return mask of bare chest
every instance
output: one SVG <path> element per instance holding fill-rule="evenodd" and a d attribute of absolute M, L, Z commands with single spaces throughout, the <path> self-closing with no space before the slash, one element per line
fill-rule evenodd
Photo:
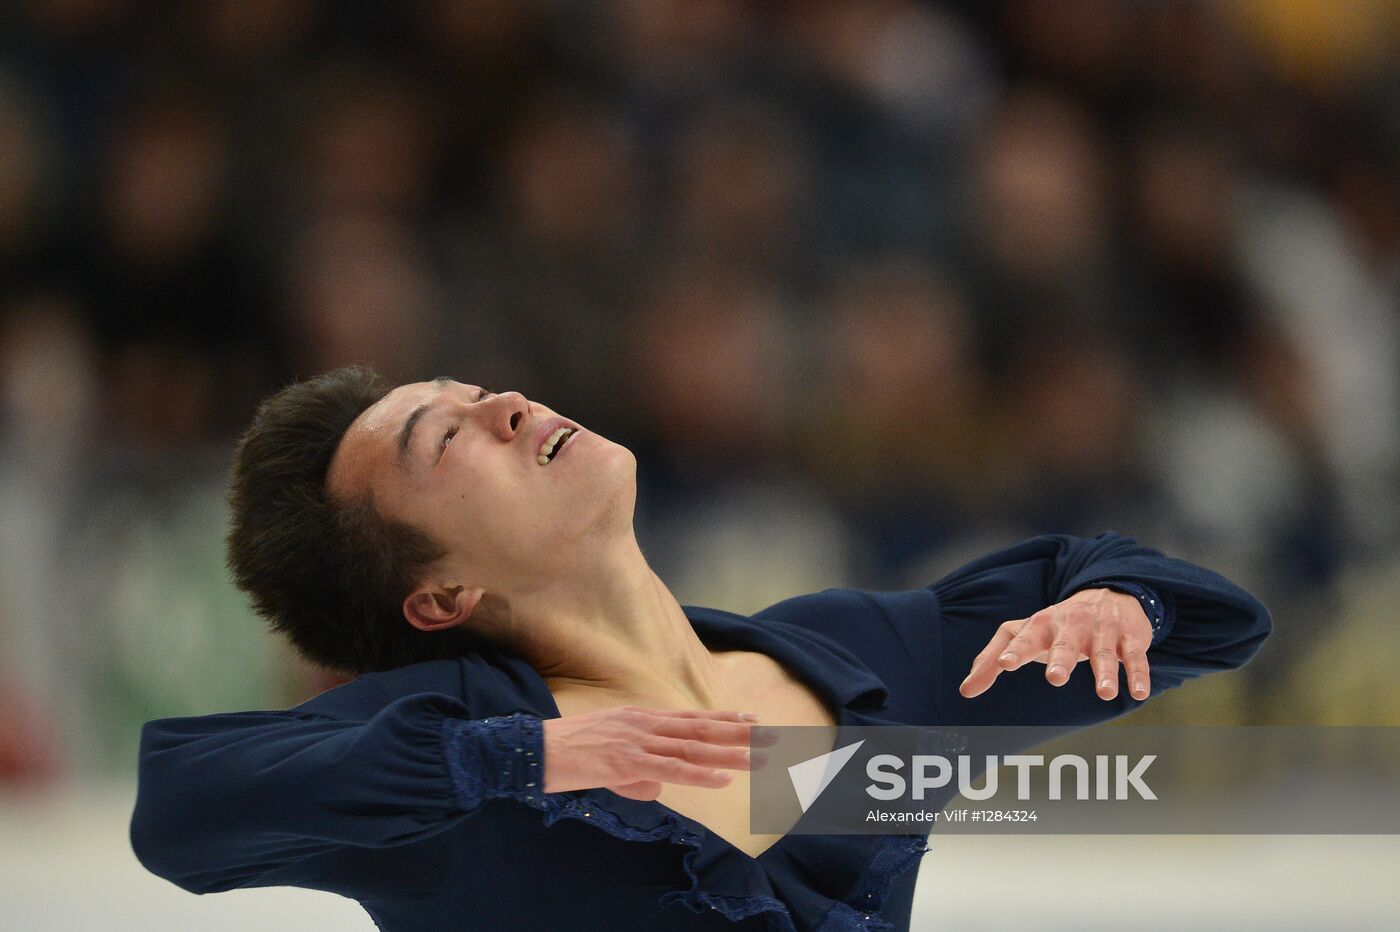
<path fill-rule="evenodd" d="M 726 651 L 715 654 L 724 661 L 727 672 L 725 689 L 719 708 L 756 712 L 760 725 L 826 726 L 833 727 L 837 724 L 825 702 L 807 685 L 790 674 L 782 665 L 766 654 L 748 651 Z M 701 824 L 755 859 L 782 838 L 782 834 L 755 834 L 750 831 L 750 772 L 735 769 L 731 784 L 719 789 L 666 783 L 657 801 Z M 560 706 L 561 714 L 571 714 L 566 699 Z"/>

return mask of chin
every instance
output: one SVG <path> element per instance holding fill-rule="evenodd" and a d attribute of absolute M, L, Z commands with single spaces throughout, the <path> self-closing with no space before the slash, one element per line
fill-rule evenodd
<path fill-rule="evenodd" d="M 601 467 L 611 470 L 617 470 L 620 474 L 624 472 L 629 476 L 634 486 L 637 466 L 637 459 L 630 449 L 620 444 L 597 435 L 593 435 L 604 442 L 596 454 Z"/>
<path fill-rule="evenodd" d="M 630 450 L 619 445 L 614 445 L 618 455 L 610 458 L 602 492 L 601 510 L 606 515 L 600 515 L 600 523 L 611 525 L 624 524 L 630 527 L 634 512 L 637 492 L 636 472 L 637 460 Z"/>

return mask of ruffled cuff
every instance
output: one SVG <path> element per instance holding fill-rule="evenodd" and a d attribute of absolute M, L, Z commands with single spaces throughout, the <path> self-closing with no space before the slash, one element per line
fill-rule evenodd
<path fill-rule="evenodd" d="M 1117 579 L 1106 579 L 1087 583 L 1078 587 L 1075 591 L 1092 588 L 1105 588 L 1131 595 L 1138 599 L 1151 623 L 1153 634 L 1151 645 L 1158 645 L 1169 635 L 1175 620 L 1176 609 L 1174 600 L 1168 591 L 1160 591 L 1136 581 Z"/>
<path fill-rule="evenodd" d="M 443 723 L 443 734 L 447 760 L 460 807 L 466 810 L 474 809 L 487 800 L 501 798 L 515 799 L 535 804 L 542 796 L 544 762 L 542 720 L 535 716 L 517 713 L 512 715 L 473 720 L 446 718 Z"/>

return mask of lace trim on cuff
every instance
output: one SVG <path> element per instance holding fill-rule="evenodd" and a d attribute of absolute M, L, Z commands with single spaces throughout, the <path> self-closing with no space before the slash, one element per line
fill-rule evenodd
<path fill-rule="evenodd" d="M 473 809 L 488 799 L 507 798 L 531 802 L 543 798 L 543 744 L 542 721 L 537 717 L 518 713 L 512 715 L 473 720 L 446 718 L 442 724 L 449 768 L 461 809 Z"/>

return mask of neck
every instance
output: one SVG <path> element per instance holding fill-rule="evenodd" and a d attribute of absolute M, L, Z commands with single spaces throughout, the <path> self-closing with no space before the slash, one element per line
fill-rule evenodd
<path fill-rule="evenodd" d="M 614 547 L 595 550 L 587 559 L 571 561 L 567 571 L 550 574 L 550 582 L 535 590 L 511 596 L 505 640 L 541 674 L 551 691 L 587 695 L 601 706 L 633 704 L 651 708 L 715 709 L 720 687 L 719 665 L 695 632 L 672 593 L 646 562 L 633 535 L 629 534 Z"/>

